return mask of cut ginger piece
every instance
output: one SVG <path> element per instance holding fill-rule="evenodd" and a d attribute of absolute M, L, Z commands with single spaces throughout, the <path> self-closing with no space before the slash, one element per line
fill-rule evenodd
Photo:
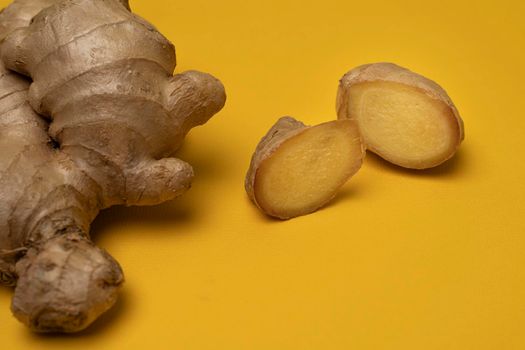
<path fill-rule="evenodd" d="M 356 121 L 366 147 L 389 162 L 406 168 L 419 169 L 431 168 L 444 162 L 454 155 L 464 137 L 464 129 L 462 120 L 455 106 L 443 88 L 433 81 L 399 66 L 389 63 L 376 63 L 355 68 L 346 74 L 340 81 L 337 99 L 337 113 L 340 120 L 348 119 Z"/>
<path fill-rule="evenodd" d="M 252 158 L 245 184 L 248 195 L 261 210 L 268 215 L 282 219 L 286 219 L 311 213 L 323 206 L 335 196 L 338 190 L 361 166 L 365 150 L 355 122 L 350 120 L 337 120 L 314 126 L 308 126 L 290 117 L 283 117 L 273 126 L 260 142 Z"/>

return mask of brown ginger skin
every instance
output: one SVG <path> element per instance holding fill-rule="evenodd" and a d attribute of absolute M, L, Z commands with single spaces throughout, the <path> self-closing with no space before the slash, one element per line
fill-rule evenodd
<path fill-rule="evenodd" d="M 177 197 L 190 187 L 193 171 L 190 165 L 171 156 L 180 146 L 186 133 L 193 127 L 204 123 L 224 105 L 225 95 L 222 83 L 208 74 L 192 71 L 173 76 L 175 53 L 173 45 L 149 23 L 130 12 L 126 0 L 16 0 L 0 14 L 1 47 L 0 84 L 0 181 L 2 196 L 0 203 L 0 277 L 3 284 L 16 286 L 12 306 L 14 315 L 33 330 L 40 332 L 75 332 L 83 329 L 114 304 L 124 276 L 117 262 L 89 241 L 89 226 L 100 210 L 113 205 L 153 205 Z M 12 71 L 32 77 L 31 83 Z M 48 118 L 43 120 L 35 111 Z"/>
<path fill-rule="evenodd" d="M 32 110 L 27 101 L 28 81 L 17 74 L 6 70 L 0 61 L 0 146 L 5 151 L 0 158 L 0 186 L 3 190 L 0 205 L 0 283 L 9 286 L 16 286 L 12 307 L 14 315 L 35 331 L 58 331 L 71 332 L 83 329 L 114 304 L 118 290 L 123 281 L 122 270 L 116 261 L 105 252 L 91 243 L 88 236 L 90 223 L 98 212 L 97 195 L 93 192 L 94 183 L 76 167 L 66 155 L 53 149 L 46 131 L 47 123 Z"/>
<path fill-rule="evenodd" d="M 346 73 L 340 81 L 336 102 L 338 118 L 356 120 L 361 130 L 364 141 L 367 148 L 390 162 L 403 167 L 415 169 L 424 169 L 434 167 L 441 164 L 454 156 L 464 138 L 464 127 L 463 122 L 456 107 L 444 89 L 435 82 L 421 75 L 399 66 L 391 63 L 376 63 L 359 66 Z M 404 150 L 393 152 L 388 149 L 385 139 L 373 140 L 369 136 L 359 115 L 360 107 L 352 94 L 355 89 L 368 85 L 373 86 L 372 84 L 390 84 L 392 88 L 405 89 L 405 93 L 410 93 L 414 96 L 418 94 L 423 95 L 428 100 L 427 104 L 433 104 L 433 108 L 439 111 L 439 117 L 446 126 L 446 130 L 441 131 L 443 140 L 447 138 L 447 145 L 442 151 L 432 155 L 416 157 L 407 155 L 404 151 L 412 146 L 417 146 L 418 140 L 412 142 L 403 130 L 399 130 L 399 134 L 394 142 L 400 143 L 405 142 Z M 391 129 L 400 129 L 399 125 L 404 116 L 398 115 L 399 119 L 387 127 Z M 427 130 L 423 127 L 418 133 L 424 134 Z M 379 125 L 369 127 L 378 128 L 383 126 Z M 414 103 L 407 103 L 413 107 Z"/>

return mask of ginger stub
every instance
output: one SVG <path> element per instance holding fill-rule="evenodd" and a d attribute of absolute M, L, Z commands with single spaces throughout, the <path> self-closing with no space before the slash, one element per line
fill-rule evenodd
<path fill-rule="evenodd" d="M 346 74 L 340 82 L 337 100 L 338 119 L 350 119 L 356 121 L 367 148 L 391 163 L 407 168 L 422 169 L 434 167 L 446 161 L 454 155 L 464 137 L 463 123 L 456 108 L 447 93 L 436 83 L 420 75 L 391 63 L 376 63 L 355 68 Z"/>
<path fill-rule="evenodd" d="M 271 129 L 259 144 L 253 157 L 246 179 L 246 190 L 253 202 L 266 214 L 282 219 L 286 219 L 310 213 L 320 208 L 336 195 L 339 188 L 354 174 L 360 169 L 364 155 L 364 149 L 355 122 L 349 120 L 333 121 L 310 127 L 290 117 L 282 117 Z"/>

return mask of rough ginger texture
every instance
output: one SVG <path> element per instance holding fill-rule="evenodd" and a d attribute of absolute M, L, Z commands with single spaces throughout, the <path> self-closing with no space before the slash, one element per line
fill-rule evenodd
<path fill-rule="evenodd" d="M 463 122 L 454 104 L 443 88 L 433 81 L 402 67 L 389 63 L 378 63 L 360 66 L 348 72 L 340 81 L 337 99 L 338 118 L 356 120 L 367 148 L 393 164 L 408 168 L 424 169 L 436 166 L 453 157 L 464 137 L 464 129 Z"/>
<path fill-rule="evenodd" d="M 355 121 L 346 120 L 326 122 L 315 126 L 307 126 L 291 117 L 282 117 L 276 123 L 260 141 L 252 158 L 245 182 L 245 187 L 249 197 L 262 211 L 268 215 L 282 219 L 287 219 L 316 211 L 332 199 L 343 184 L 360 169 L 365 152 Z"/>
<path fill-rule="evenodd" d="M 190 187 L 193 173 L 191 165 L 172 157 L 190 128 L 204 123 L 224 106 L 225 94 L 220 82 L 208 74 L 192 71 L 173 76 L 175 53 L 174 46 L 149 23 L 130 12 L 127 2 L 123 0 L 16 0 L 0 14 L 1 57 L 0 74 L 0 237 L 0 275 L 2 284 L 16 286 L 11 307 L 14 315 L 33 330 L 40 332 L 75 332 L 83 329 L 114 304 L 123 275 L 118 263 L 104 251 L 93 245 L 89 239 L 89 225 L 100 210 L 113 205 L 153 205 L 177 197 Z M 30 77 L 31 81 L 14 72 Z"/>

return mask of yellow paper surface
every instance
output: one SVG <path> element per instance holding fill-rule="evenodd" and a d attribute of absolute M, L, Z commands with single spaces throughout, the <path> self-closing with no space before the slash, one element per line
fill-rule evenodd
<path fill-rule="evenodd" d="M 227 106 L 207 124 L 192 131 L 179 155 L 195 167 L 196 177 L 191 191 L 173 202 L 150 208 L 114 208 L 103 212 L 93 225 L 93 239 L 120 261 L 127 277 L 117 306 L 85 333 L 75 336 L 35 336 L 12 317 L 9 308 L 12 290 L 0 287 L 0 335 L 1 349 L 262 349 L 428 349 L 525 349 L 525 89 L 525 6 L 522 1 L 408 0 L 400 1 L 270 0 L 257 2 L 236 0 L 208 1 L 132 0 L 132 9 L 150 21 L 177 46 L 178 70 L 196 69 L 212 73 L 224 82 L 228 96 Z M 392 61 L 434 79 L 448 91 L 465 121 L 466 139 L 456 157 L 443 166 L 425 172 L 408 171 L 392 166 L 369 153 L 361 171 L 346 184 L 335 200 L 317 213 L 283 222 L 264 217 L 248 200 L 243 189 L 244 175 L 257 142 L 279 116 L 291 115 L 311 125 L 335 118 L 335 97 L 339 77 L 357 65 L 379 61 Z"/>

